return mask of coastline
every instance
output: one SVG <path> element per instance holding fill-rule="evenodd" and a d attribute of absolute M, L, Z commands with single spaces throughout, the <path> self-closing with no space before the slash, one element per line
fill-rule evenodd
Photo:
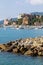
<path fill-rule="evenodd" d="M 39 26 L 35 26 L 31 25 L 32 26 L 26 25 L 14 25 L 16 26 L 11 25 L 5 26 L 4 25 L 1 27 L 5 28 L 9 27 L 17 29 L 43 29 L 43 25 Z"/>
<path fill-rule="evenodd" d="M 21 54 L 31 56 L 43 56 L 43 37 L 35 37 L 37 38 L 32 38 L 20 39 L 15 41 L 11 41 L 5 44 L 0 44 L 0 52 L 10 52 L 16 54 Z"/>

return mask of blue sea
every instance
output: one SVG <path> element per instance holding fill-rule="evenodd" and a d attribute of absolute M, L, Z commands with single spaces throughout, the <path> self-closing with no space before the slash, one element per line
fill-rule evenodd
<path fill-rule="evenodd" d="M 7 28 L 0 28 L 0 44 L 6 43 L 5 44 L 10 41 L 16 40 L 22 38 L 31 38 L 32 37 L 33 38 L 39 36 L 43 36 L 43 29 L 17 29 L 9 27 L 5 27 Z M 19 55 L 11 53 L 5 52 L 0 52 L 0 65 L 43 65 L 43 57 L 33 57 L 29 56 Z"/>
<path fill-rule="evenodd" d="M 43 57 L 34 57 L 21 55 L 17 55 L 15 54 L 2 52 L 1 54 L 0 52 L 0 65 L 43 65 Z"/>
<path fill-rule="evenodd" d="M 5 27 L 7 28 L 0 28 L 0 43 L 7 43 L 7 42 L 19 39 L 23 38 L 21 39 L 26 38 L 31 38 L 32 36 L 32 38 L 40 36 L 43 36 L 43 29 L 17 29 L 9 27 Z"/>

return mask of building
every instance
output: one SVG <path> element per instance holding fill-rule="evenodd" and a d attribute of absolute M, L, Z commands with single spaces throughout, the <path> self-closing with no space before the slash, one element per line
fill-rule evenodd
<path fill-rule="evenodd" d="M 28 25 L 28 16 L 24 16 L 26 17 L 23 17 L 23 20 L 22 24 L 24 25 Z"/>
<path fill-rule="evenodd" d="M 38 14 L 37 16 L 36 14 L 36 18 L 39 18 Z"/>
<path fill-rule="evenodd" d="M 16 25 L 16 22 L 13 22 L 13 25 Z"/>
<path fill-rule="evenodd" d="M 4 25 L 8 25 L 9 22 L 8 19 L 5 19 L 4 21 Z"/>
<path fill-rule="evenodd" d="M 39 16 L 40 15 L 36 15 L 36 19 L 37 18 L 41 19 L 41 15 Z"/>
<path fill-rule="evenodd" d="M 19 14 L 18 17 L 18 19 L 21 19 L 22 18 L 22 14 Z"/>
<path fill-rule="evenodd" d="M 34 22 L 35 27 L 36 26 L 40 26 L 42 24 L 38 22 Z"/>

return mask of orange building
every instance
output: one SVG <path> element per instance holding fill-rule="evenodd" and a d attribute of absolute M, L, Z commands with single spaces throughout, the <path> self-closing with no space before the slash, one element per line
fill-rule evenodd
<path fill-rule="evenodd" d="M 28 25 L 28 16 L 25 16 L 23 19 L 23 23 L 21 24 Z"/>

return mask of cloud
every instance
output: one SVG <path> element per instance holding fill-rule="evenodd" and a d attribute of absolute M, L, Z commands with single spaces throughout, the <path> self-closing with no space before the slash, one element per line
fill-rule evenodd
<path fill-rule="evenodd" d="M 33 5 L 38 5 L 43 4 L 43 0 L 30 0 L 30 3 Z"/>
<path fill-rule="evenodd" d="M 43 0 L 26 0 L 26 2 L 30 3 L 32 5 L 39 5 L 43 4 Z"/>

